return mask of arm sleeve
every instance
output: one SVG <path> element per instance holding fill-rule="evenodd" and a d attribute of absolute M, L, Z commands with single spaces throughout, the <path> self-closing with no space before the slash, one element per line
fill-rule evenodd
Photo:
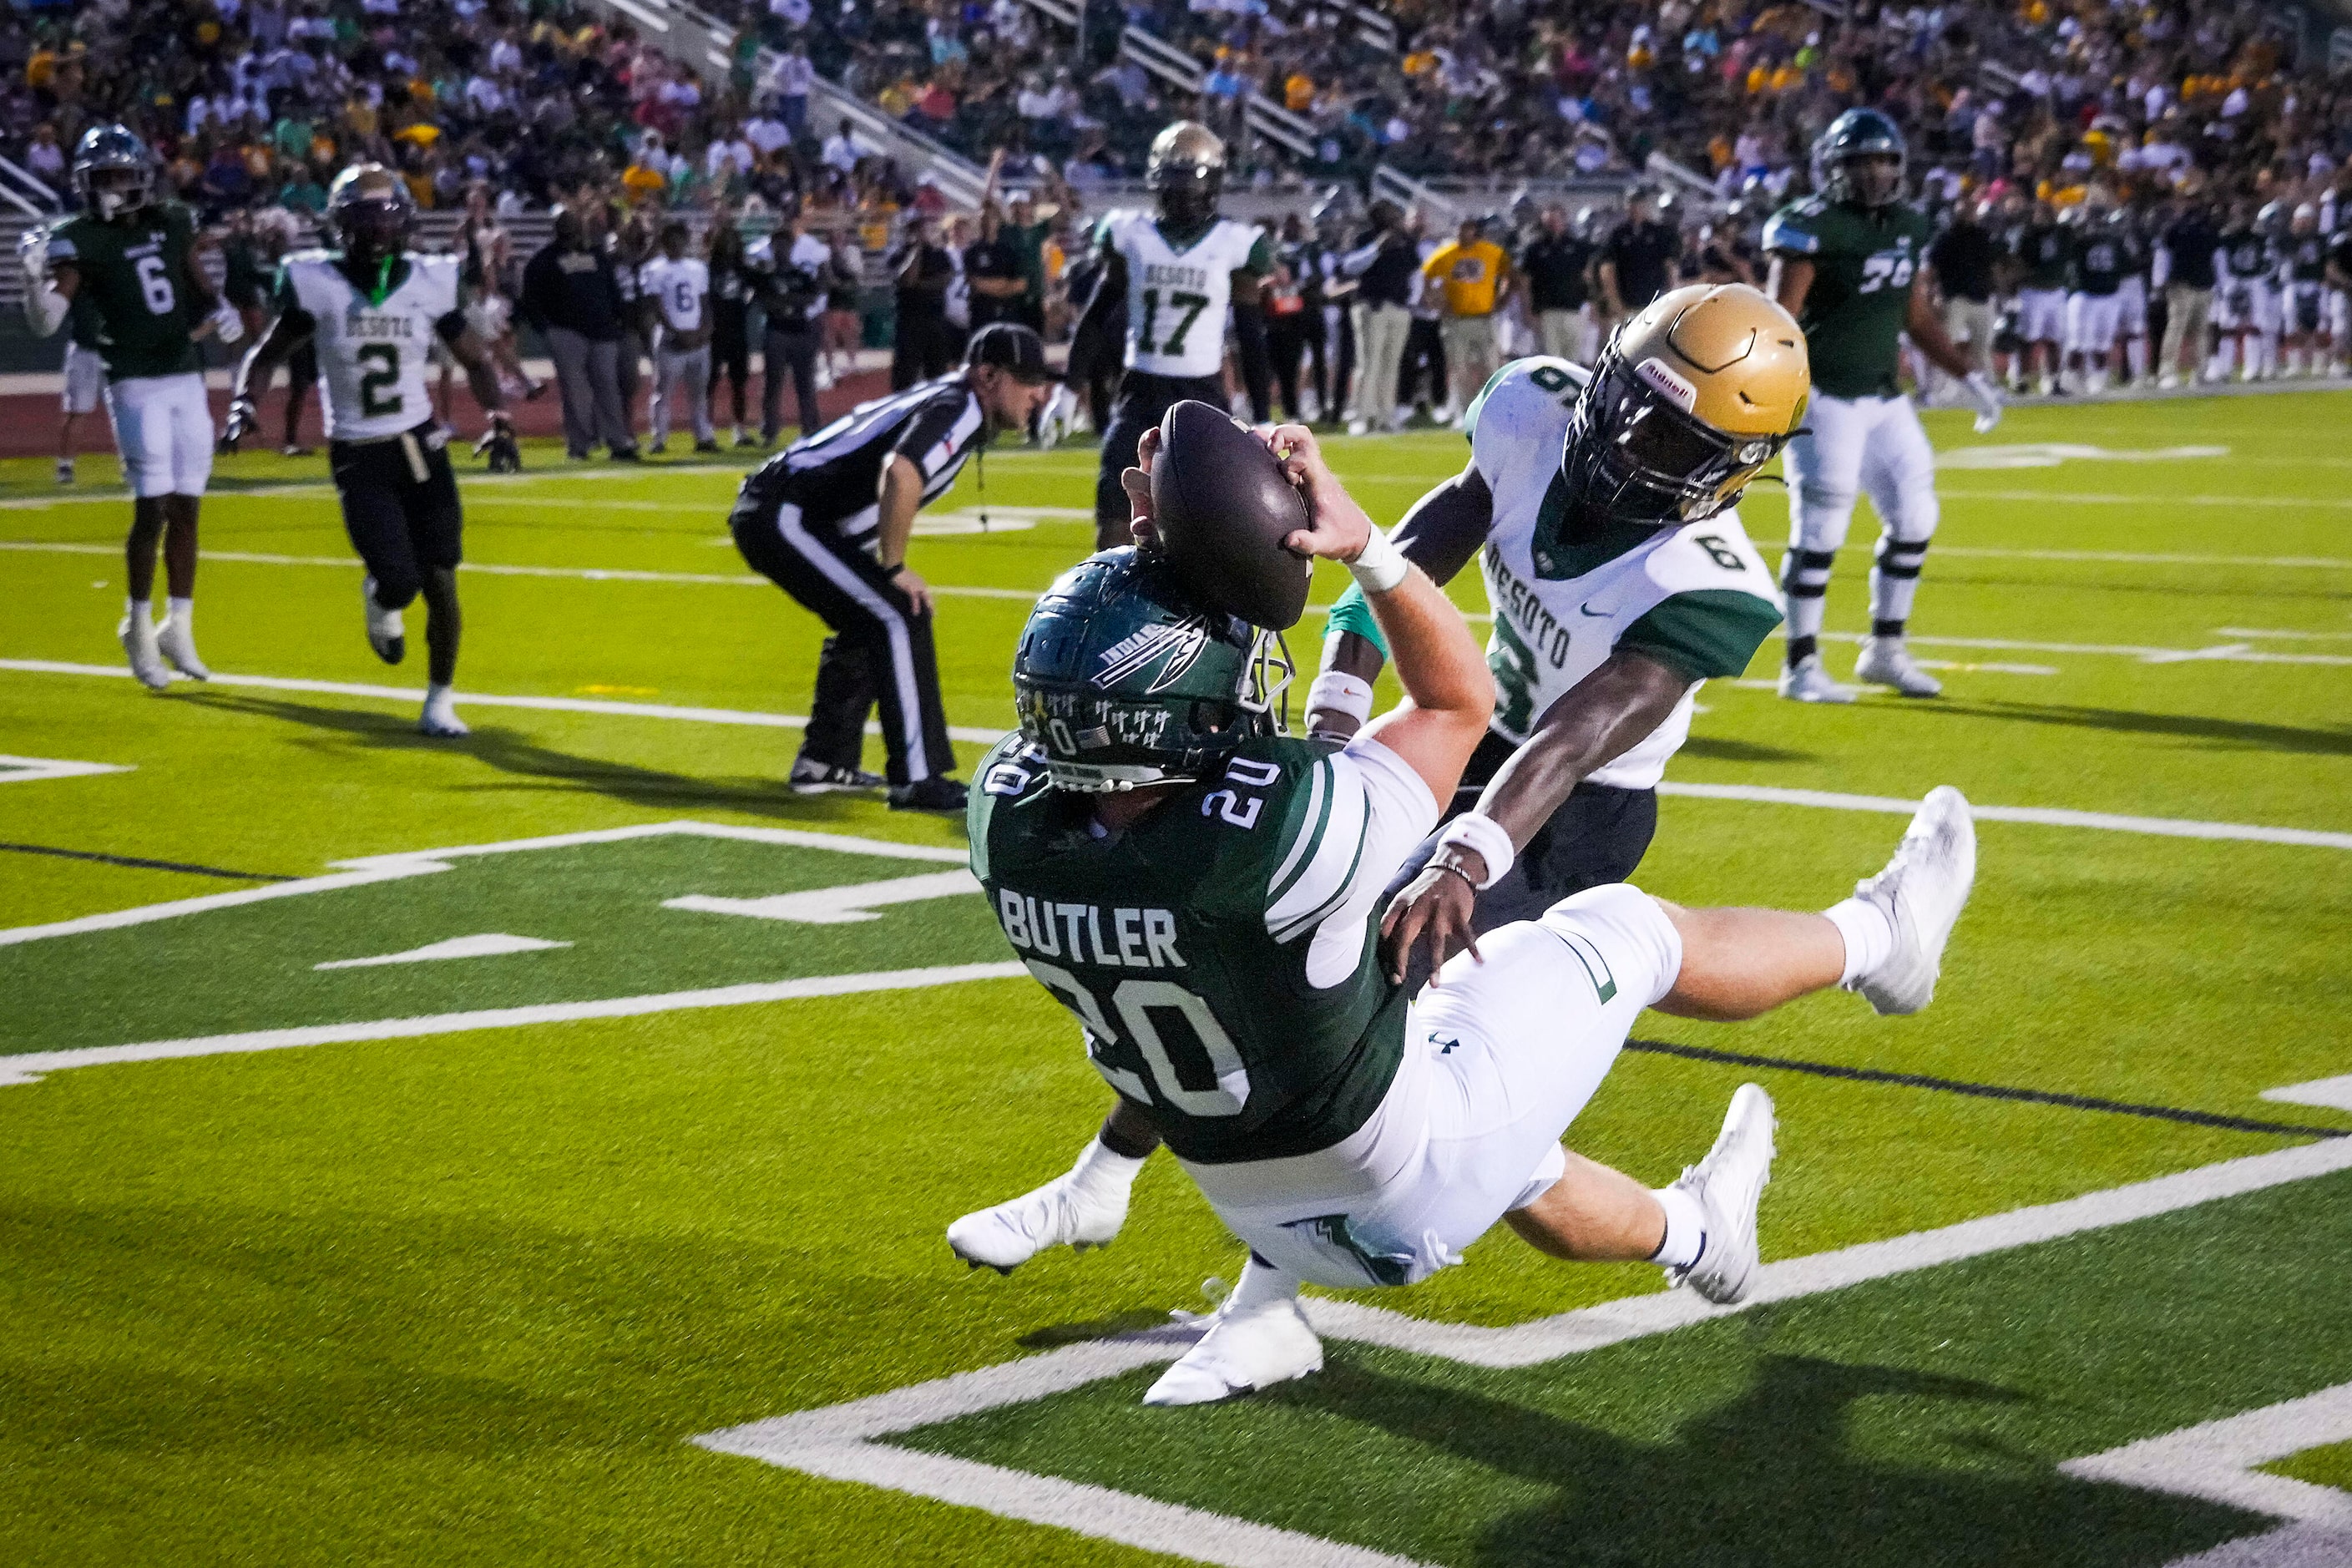
<path fill-rule="evenodd" d="M 1359 737 L 1340 752 L 1318 760 L 1307 784 L 1307 799 L 1269 883 L 1265 921 L 1268 932 L 1282 943 L 1313 935 L 1306 967 L 1308 983 L 1326 989 L 1352 977 L 1361 954 L 1365 927 L 1381 895 L 1406 858 L 1436 826 L 1440 807 L 1419 775 L 1380 742 Z"/>
<path fill-rule="evenodd" d="M 1692 680 L 1740 676 L 1764 641 L 1781 621 L 1780 610 L 1770 601 L 1741 590 L 1717 589 L 1677 594 L 1664 600 L 1631 625 L 1618 639 L 1615 648 L 1641 654 Z"/>

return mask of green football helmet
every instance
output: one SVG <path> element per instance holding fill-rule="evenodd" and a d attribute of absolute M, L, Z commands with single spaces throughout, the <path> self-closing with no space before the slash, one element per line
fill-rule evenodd
<path fill-rule="evenodd" d="M 1254 737 L 1281 732 L 1284 725 L 1273 706 L 1291 680 L 1292 667 L 1276 635 L 1196 604 L 1164 561 L 1131 546 L 1097 552 L 1065 574 L 1042 596 L 1024 628 L 1012 671 L 1022 731 L 1059 789 L 1103 794 L 1202 778 L 1223 758 Z"/>
<path fill-rule="evenodd" d="M 151 199 L 154 173 L 154 161 L 145 142 L 126 126 L 117 123 L 94 126 L 79 139 L 71 165 L 71 182 L 92 216 L 108 222 L 143 208 Z"/>

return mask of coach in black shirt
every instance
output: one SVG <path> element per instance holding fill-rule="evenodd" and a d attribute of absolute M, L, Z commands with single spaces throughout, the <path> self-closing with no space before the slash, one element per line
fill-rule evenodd
<path fill-rule="evenodd" d="M 983 207 L 981 216 L 981 237 L 963 252 L 963 271 L 969 286 L 970 326 L 975 331 L 998 321 L 1021 321 L 1024 313 L 1028 281 L 1025 261 L 1020 250 L 1004 237 L 1001 216 L 992 201 Z"/>
<path fill-rule="evenodd" d="M 1577 359 L 1583 334 L 1583 313 L 1591 299 L 1590 274 L 1598 248 L 1589 240 L 1569 232 L 1566 210 L 1556 204 L 1543 208 L 1538 234 L 1522 250 L 1515 264 L 1528 290 L 1528 307 L 1536 321 L 1543 353 L 1558 357 Z"/>
<path fill-rule="evenodd" d="M 952 362 L 953 335 L 946 317 L 946 295 L 956 273 L 955 259 L 940 241 L 937 220 L 919 216 L 907 242 L 889 259 L 895 281 L 896 322 L 890 382 L 894 391 L 903 391 L 919 381 L 942 374 Z"/>
<path fill-rule="evenodd" d="M 2201 202 L 2188 203 L 2158 236 L 2152 281 L 2162 289 L 2167 311 L 2164 337 L 2158 363 L 2162 386 L 2196 379 L 2197 363 L 2204 353 L 2211 293 L 2216 282 L 2215 258 L 2221 243 L 2209 210 Z"/>
<path fill-rule="evenodd" d="M 962 370 L 858 406 L 849 416 L 795 443 L 745 480 L 729 521 L 743 558 L 833 628 L 818 660 L 808 724 L 788 781 L 796 794 L 867 788 L 885 782 L 859 770 L 866 719 L 879 699 L 891 808 L 962 812 L 966 789 L 950 776 L 954 762 L 940 695 L 932 628 L 933 594 L 905 561 L 917 510 L 951 488 L 965 461 L 1003 430 L 1026 430 L 1054 380 L 1038 334 L 1023 325 L 999 322 L 975 331 Z"/>
<path fill-rule="evenodd" d="M 1945 330 L 1956 343 L 1964 342 L 1971 370 L 1989 374 L 1996 313 L 1993 302 L 2000 248 L 1982 220 L 1983 205 L 1964 204 L 1956 208 L 1950 225 L 1930 243 L 1927 257 L 1936 285 L 1944 297 Z"/>
<path fill-rule="evenodd" d="M 1656 219 L 1654 200 L 1647 192 L 1636 192 L 1629 200 L 1626 216 L 1602 245 L 1599 267 L 1601 303 L 1612 320 L 1622 320 L 1677 285 L 1681 237 L 1677 227 Z"/>
<path fill-rule="evenodd" d="M 520 305 L 522 316 L 546 339 L 556 370 L 568 455 L 583 459 L 601 437 L 612 457 L 626 460 L 638 457 L 620 382 L 624 300 L 612 254 L 593 243 L 578 215 L 567 209 L 557 216 L 551 239 L 532 257 L 524 270 Z"/>

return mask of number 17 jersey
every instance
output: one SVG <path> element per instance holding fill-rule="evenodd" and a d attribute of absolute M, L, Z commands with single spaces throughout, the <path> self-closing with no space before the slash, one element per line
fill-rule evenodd
<path fill-rule="evenodd" d="M 328 438 L 343 442 L 397 436 L 433 417 L 426 376 L 433 343 L 443 322 L 459 315 L 459 260 L 457 257 L 411 254 L 394 258 L 377 289 L 363 290 L 346 274 L 341 256 L 320 249 L 291 255 L 283 264 L 275 304 L 281 313 L 299 311 L 311 322 Z"/>
<path fill-rule="evenodd" d="M 1232 300 L 1232 274 L 1237 270 L 1265 273 L 1272 270 L 1271 247 L 1263 227 L 1222 218 L 1187 244 L 1173 244 L 1150 214 L 1122 211 L 1108 215 L 1097 232 L 1101 246 L 1123 258 L 1127 275 L 1126 368 L 1145 374 L 1171 378 L 1199 378 L 1218 375 L 1223 363 L 1226 318 Z"/>

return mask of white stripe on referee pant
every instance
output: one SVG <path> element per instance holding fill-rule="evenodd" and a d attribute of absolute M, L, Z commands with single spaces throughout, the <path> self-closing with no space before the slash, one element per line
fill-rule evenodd
<path fill-rule="evenodd" d="M 930 776 L 923 734 L 923 722 L 906 618 L 894 604 L 875 590 L 802 525 L 800 509 L 788 501 L 780 505 L 775 518 L 779 531 L 793 548 L 851 598 L 885 619 L 892 649 L 892 678 L 898 692 L 909 784 Z"/>

